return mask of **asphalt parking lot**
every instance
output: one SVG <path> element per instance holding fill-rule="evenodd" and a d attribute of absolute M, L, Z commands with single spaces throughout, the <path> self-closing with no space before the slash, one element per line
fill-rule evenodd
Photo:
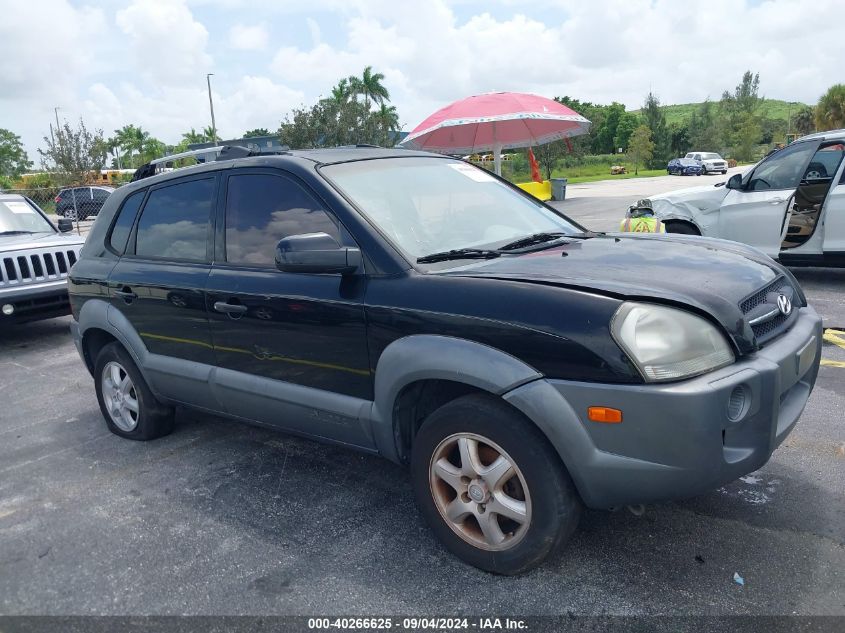
<path fill-rule="evenodd" d="M 99 411 L 92 382 L 70 341 L 67 316 L 0 332 L 0 614 L 417 614 L 421 615 L 666 614 L 680 615 L 795 614 L 845 615 L 845 434 L 840 413 L 845 409 L 845 348 L 826 342 L 818 383 L 799 425 L 762 470 L 697 499 L 649 507 L 641 518 L 626 511 L 588 513 L 565 552 L 539 569 L 517 578 L 495 577 L 460 563 L 439 545 L 416 512 L 406 471 L 386 461 L 220 419 L 180 412 L 174 434 L 150 443 L 128 442 L 108 433 Z M 612 229 L 631 200 L 659 191 L 665 178 L 572 186 L 561 208 L 594 230 Z M 801 269 L 795 271 L 830 327 L 845 327 L 845 271 Z M 700 184 L 701 179 L 672 178 L 664 186 Z M 744 587 L 733 581 L 735 572 L 744 578 Z"/>

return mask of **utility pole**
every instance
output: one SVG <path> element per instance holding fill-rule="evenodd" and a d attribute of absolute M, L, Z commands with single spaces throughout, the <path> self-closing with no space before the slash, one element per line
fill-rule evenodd
<path fill-rule="evenodd" d="M 59 107 L 54 107 L 54 111 L 56 122 L 56 129 L 57 133 L 59 133 L 60 127 L 57 110 L 61 108 Z"/>
<path fill-rule="evenodd" d="M 208 92 L 210 107 L 211 118 L 212 136 L 212 140 L 215 146 L 217 145 L 216 129 L 212 95 L 210 83 L 210 78 L 214 73 L 208 73 L 207 76 Z"/>

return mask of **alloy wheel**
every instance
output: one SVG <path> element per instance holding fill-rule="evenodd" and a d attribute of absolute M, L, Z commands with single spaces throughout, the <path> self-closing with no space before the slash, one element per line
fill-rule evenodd
<path fill-rule="evenodd" d="M 443 519 L 460 538 L 478 548 L 499 551 L 512 548 L 520 542 L 530 526 L 532 509 L 530 495 L 523 475 L 515 461 L 500 447 L 488 438 L 470 433 L 458 433 L 449 436 L 440 442 L 431 456 L 429 471 L 429 485 L 434 502 Z"/>
<path fill-rule="evenodd" d="M 140 405 L 135 387 L 124 367 L 115 361 L 110 361 L 103 368 L 101 379 L 101 385 L 103 398 L 106 408 L 113 423 L 121 430 L 125 432 L 131 432 L 137 427 L 140 410 Z"/>

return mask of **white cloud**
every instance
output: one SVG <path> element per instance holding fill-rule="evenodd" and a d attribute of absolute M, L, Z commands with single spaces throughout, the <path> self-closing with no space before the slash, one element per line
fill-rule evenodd
<path fill-rule="evenodd" d="M 262 50 L 266 48 L 268 42 L 269 36 L 266 24 L 262 23 L 250 26 L 241 24 L 237 24 L 232 27 L 229 32 L 229 44 L 232 48 L 240 50 Z"/>
<path fill-rule="evenodd" d="M 77 75 L 90 73 L 96 65 L 95 46 L 90 34 L 101 32 L 106 27 L 102 10 L 85 7 L 78 10 L 65 0 L 44 0 L 35 7 L 26 2 L 2 2 L 0 13 L 0 99 L 21 99 L 33 97 L 52 98 L 71 88 Z"/>
<path fill-rule="evenodd" d="M 212 59 L 205 49 L 208 39 L 208 32 L 204 25 L 197 21 L 183 0 L 134 0 L 128 7 L 116 13 L 116 22 L 121 31 L 128 36 L 136 67 L 146 78 L 155 83 L 177 85 L 190 78 L 195 78 L 211 71 Z"/>

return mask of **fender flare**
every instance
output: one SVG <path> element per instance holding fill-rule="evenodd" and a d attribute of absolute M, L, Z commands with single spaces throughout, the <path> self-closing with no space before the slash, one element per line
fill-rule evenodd
<path fill-rule="evenodd" d="M 91 329 L 103 330 L 118 340 L 129 353 L 148 385 L 152 385 L 146 370 L 147 360 L 149 353 L 140 336 L 126 317 L 106 301 L 101 299 L 90 299 L 82 305 L 77 322 L 81 342 L 84 338 L 86 332 Z"/>
<path fill-rule="evenodd" d="M 422 380 L 446 380 L 463 383 L 496 395 L 502 395 L 526 383 L 542 378 L 542 374 L 522 361 L 502 351 L 486 345 L 468 340 L 449 336 L 420 334 L 407 336 L 393 342 L 386 347 L 379 358 L 375 373 L 373 406 L 371 416 L 373 436 L 381 454 L 393 461 L 399 461 L 394 432 L 393 407 L 402 389 L 414 382 Z"/>

